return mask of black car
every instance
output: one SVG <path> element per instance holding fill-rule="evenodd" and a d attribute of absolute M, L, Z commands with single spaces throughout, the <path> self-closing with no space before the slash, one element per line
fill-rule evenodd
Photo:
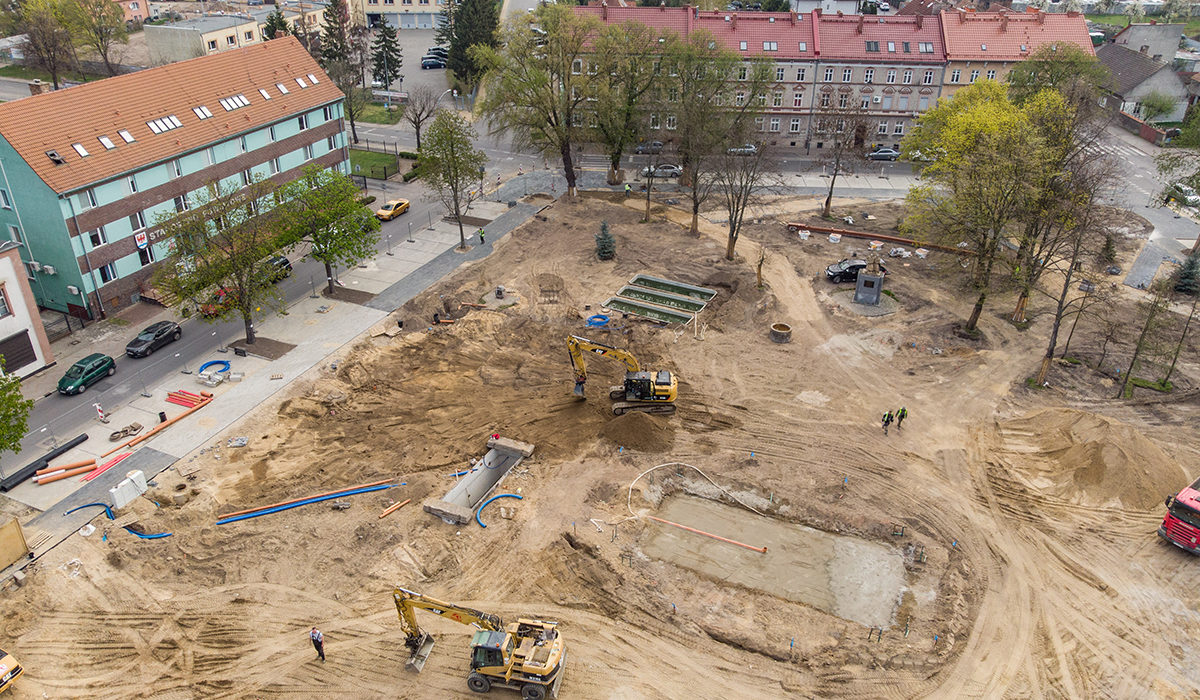
<path fill-rule="evenodd" d="M 664 145 L 661 141 L 649 141 L 637 145 L 634 150 L 636 154 L 658 154 L 662 153 Z"/>
<path fill-rule="evenodd" d="M 881 161 L 894 161 L 898 160 L 901 154 L 897 150 L 889 148 L 879 148 L 867 154 L 866 157 L 870 160 Z"/>
<path fill-rule="evenodd" d="M 143 330 L 136 338 L 128 343 L 125 349 L 126 354 L 131 358 L 148 357 L 156 350 L 179 339 L 182 334 L 179 324 L 172 321 L 161 321 L 151 325 Z"/>
<path fill-rule="evenodd" d="M 446 68 L 446 61 L 440 57 L 432 56 L 426 56 L 422 58 L 421 65 L 422 69 L 441 69 Z"/>
<path fill-rule="evenodd" d="M 273 256 L 265 261 L 269 277 L 272 283 L 276 283 L 288 277 L 292 273 L 293 269 L 292 265 L 286 257 L 282 256 Z"/>
<path fill-rule="evenodd" d="M 859 272 L 866 268 L 868 263 L 860 259 L 844 259 L 836 263 L 827 267 L 826 272 L 827 278 L 832 282 L 838 283 L 841 282 L 856 281 Z M 881 273 L 886 275 L 887 271 L 882 262 L 879 267 Z"/>

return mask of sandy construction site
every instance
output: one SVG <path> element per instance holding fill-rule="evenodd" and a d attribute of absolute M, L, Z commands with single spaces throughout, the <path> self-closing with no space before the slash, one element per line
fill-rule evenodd
<path fill-rule="evenodd" d="M 362 339 L 345 356 L 310 373 L 229 433 L 251 437 L 247 448 L 210 450 L 182 462 L 201 467 L 188 478 L 170 468 L 134 507 L 145 530 L 174 532 L 170 539 L 143 542 L 120 530 L 69 539 L 30 568 L 25 587 L 5 593 L 0 637 L 27 669 L 13 697 L 465 697 L 470 628 L 418 612 L 438 642 L 422 674 L 411 675 L 391 593 L 394 584 L 505 616 L 524 614 L 559 620 L 571 654 L 560 698 L 997 697 L 1186 698 L 1200 694 L 1200 562 L 1156 537 L 1163 499 L 1197 475 L 1196 348 L 1187 348 L 1175 394 L 1116 402 L 1109 378 L 1082 365 L 1054 365 L 1048 389 L 1027 388 L 1047 338 L 1045 315 L 1024 332 L 1001 320 L 1012 300 L 1000 294 L 985 312 L 982 341 L 959 339 L 951 329 L 969 311 L 949 256 L 890 262 L 895 314 L 868 318 L 849 311 L 822 270 L 864 244 L 787 235 L 782 218 L 809 216 L 812 202 L 787 202 L 743 234 L 737 262 L 725 261 L 721 227 L 709 224 L 699 240 L 658 210 L 653 223 L 640 223 L 640 205 L 587 197 L 558 201 L 499 243 L 488 259 L 462 270 L 399 310 L 403 334 Z M 565 341 L 572 332 L 631 350 L 651 369 L 670 369 L 681 379 L 675 416 L 612 415 L 605 387 L 621 380 L 621 364 L 592 359 L 587 401 L 576 400 Z M 488 507 L 487 526 L 446 524 L 419 505 L 446 492 L 493 432 L 537 446 L 499 489 L 524 496 Z M 584 319 L 633 276 L 643 272 L 718 290 L 698 328 L 674 329 L 616 315 L 611 329 L 584 329 Z M 349 498 L 346 511 L 319 504 L 218 527 L 224 513 L 390 477 L 406 485 Z M 768 549 L 761 554 L 647 520 L 648 513 Z M 597 261 L 592 236 L 608 220 L 618 243 L 616 261 Z M 878 416 L 902 405 L 910 418 L 885 438 Z M 324 630 L 328 662 L 320 664 L 307 640 L 313 624 Z M 777 321 L 792 325 L 792 343 L 772 344 L 767 331 Z M 1073 342 L 1081 351 L 1099 344 L 1083 322 Z M 754 275 L 760 245 L 766 249 L 761 290 Z M 380 520 L 379 511 L 405 498 L 413 503 Z M 456 322 L 429 327 L 435 311 Z"/>

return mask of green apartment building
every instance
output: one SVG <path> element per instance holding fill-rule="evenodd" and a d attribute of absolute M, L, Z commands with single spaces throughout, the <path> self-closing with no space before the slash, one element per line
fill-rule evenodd
<path fill-rule="evenodd" d="M 0 240 L 11 240 L 21 245 L 20 256 L 38 305 L 89 320 L 156 295 L 149 285 L 155 265 L 169 254 L 170 244 L 153 226 L 159 213 L 187 210 L 196 193 L 211 183 L 245 183 L 257 175 L 283 182 L 297 178 L 305 166 L 313 163 L 349 172 L 343 122 L 343 95 L 293 36 L 0 104 Z"/>

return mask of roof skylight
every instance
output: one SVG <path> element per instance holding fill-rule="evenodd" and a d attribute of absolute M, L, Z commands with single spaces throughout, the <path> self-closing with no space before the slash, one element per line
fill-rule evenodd
<path fill-rule="evenodd" d="M 170 115 L 157 119 L 151 120 L 146 123 L 153 133 L 158 134 L 178 128 L 183 125 L 175 115 Z"/>
<path fill-rule="evenodd" d="M 72 146 L 77 153 L 82 157 L 86 157 L 90 154 L 81 143 L 73 143 Z"/>
<path fill-rule="evenodd" d="M 307 76 L 307 77 L 310 83 L 314 84 L 314 85 L 319 83 L 319 81 L 315 75 L 311 73 L 310 72 Z"/>
<path fill-rule="evenodd" d="M 135 140 L 131 133 L 128 131 L 123 129 L 118 131 L 119 136 L 127 143 L 133 143 Z"/>
<path fill-rule="evenodd" d="M 116 146 L 113 142 L 107 135 L 102 135 L 97 138 L 105 148 L 109 150 L 116 148 Z"/>
<path fill-rule="evenodd" d="M 259 91 L 262 96 L 265 100 L 269 100 L 272 98 L 271 97 L 268 92 L 264 89 L 259 87 Z"/>
<path fill-rule="evenodd" d="M 214 115 L 212 113 L 206 106 L 203 105 L 193 108 L 193 111 L 199 119 L 203 120 L 209 118 L 210 118 Z"/>
<path fill-rule="evenodd" d="M 289 92 L 287 88 L 285 87 L 283 83 L 276 83 L 277 90 L 278 88 L 282 94 L 288 94 Z"/>
<path fill-rule="evenodd" d="M 302 77 L 296 77 L 295 80 L 298 85 L 302 88 L 305 88 L 309 86 L 307 84 Z"/>

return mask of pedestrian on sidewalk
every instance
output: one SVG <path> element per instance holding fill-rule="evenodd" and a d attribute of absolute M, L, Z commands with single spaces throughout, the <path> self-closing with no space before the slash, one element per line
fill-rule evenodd
<path fill-rule="evenodd" d="M 483 227 L 478 228 L 478 233 L 480 241 L 480 245 L 483 245 L 485 242 L 485 231 Z"/>
<path fill-rule="evenodd" d="M 903 421 L 907 416 L 907 411 L 905 407 L 903 407 L 897 411 L 895 415 L 896 419 L 896 424 L 898 429 L 902 429 L 902 425 Z"/>
<path fill-rule="evenodd" d="M 310 632 L 310 639 L 321 661 L 325 663 L 325 655 L 323 647 L 323 635 L 321 631 L 315 627 L 313 627 Z"/>
<path fill-rule="evenodd" d="M 885 435 L 888 435 L 888 431 L 889 425 L 893 422 L 894 418 L 892 411 L 888 410 L 882 417 L 882 428 Z"/>

